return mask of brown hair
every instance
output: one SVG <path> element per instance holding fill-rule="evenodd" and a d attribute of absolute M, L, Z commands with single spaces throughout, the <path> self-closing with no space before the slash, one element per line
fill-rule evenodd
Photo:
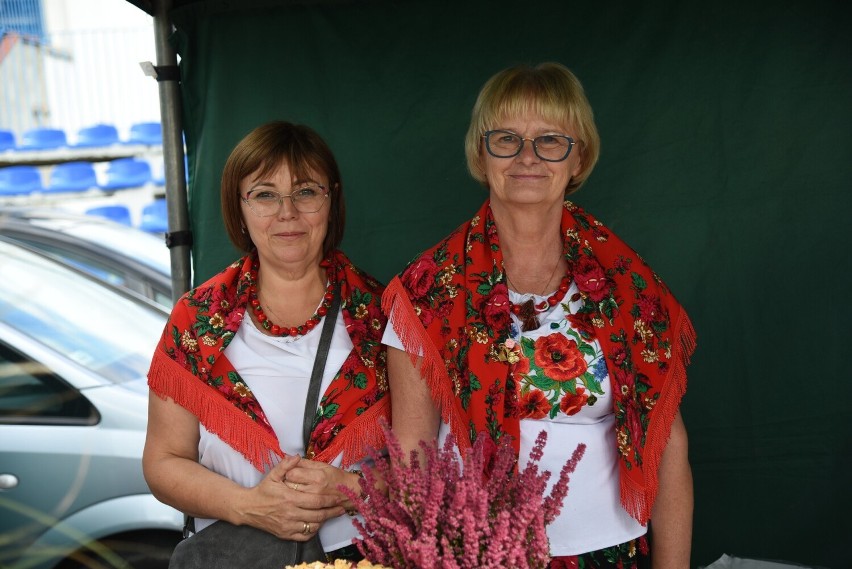
<path fill-rule="evenodd" d="M 575 192 L 588 178 L 598 159 L 600 148 L 600 140 L 594 120 L 593 112 L 580 82 L 570 70 L 561 64 L 548 62 L 535 66 L 521 65 L 508 68 L 492 76 L 481 89 L 473 109 L 469 128 L 465 140 L 465 150 L 469 172 L 480 183 L 487 184 L 483 167 L 482 146 L 482 135 L 488 130 L 495 128 L 501 120 L 529 112 L 533 112 L 549 122 L 576 129 L 579 139 L 574 151 L 581 151 L 581 172 L 570 180 L 565 190 L 565 195 Z"/>
<path fill-rule="evenodd" d="M 323 255 L 326 256 L 342 242 L 345 224 L 345 206 L 342 181 L 337 163 L 331 150 L 322 138 L 309 127 L 284 121 L 272 121 L 255 128 L 234 147 L 224 166 L 221 182 L 221 207 L 225 228 L 232 243 L 241 251 L 249 252 L 256 248 L 248 233 L 244 229 L 239 183 L 246 177 L 256 172 L 261 176 L 266 176 L 286 162 L 294 179 L 308 179 L 312 172 L 323 175 L 328 181 L 331 201 L 327 232 L 323 245 Z"/>

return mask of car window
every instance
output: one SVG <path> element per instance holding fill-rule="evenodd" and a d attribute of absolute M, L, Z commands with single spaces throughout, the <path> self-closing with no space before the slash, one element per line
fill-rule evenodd
<path fill-rule="evenodd" d="M 51 242 L 45 239 L 26 235 L 15 235 L 15 240 L 28 244 L 39 250 L 55 255 L 64 260 L 69 264 L 114 285 L 128 287 L 141 293 L 145 292 L 142 284 L 138 283 L 125 272 L 121 270 L 114 264 L 87 254 L 66 243 L 58 242 Z"/>
<path fill-rule="evenodd" d="M 133 228 L 91 217 L 67 217 L 48 215 L 42 218 L 36 215 L 25 223 L 12 221 L 7 227 L 0 221 L 0 232 L 17 241 L 25 243 L 40 251 L 45 251 L 86 272 L 114 285 L 126 288 L 153 300 L 168 310 L 173 306 L 170 274 L 171 270 L 170 253 L 162 238 Z"/>
<path fill-rule="evenodd" d="M 151 268 L 165 275 L 171 275 L 171 267 L 170 252 L 163 239 L 141 231 L 130 230 L 124 231 L 121 226 L 90 224 L 81 224 L 68 227 L 62 230 L 67 234 L 76 236 L 133 258 Z"/>
<path fill-rule="evenodd" d="M 120 294 L 107 286 L 56 262 L 6 242 L 0 243 L 0 321 L 111 381 L 119 383 L 144 377 L 150 364 L 151 355 L 165 323 L 166 313 L 147 304 Z"/>
<path fill-rule="evenodd" d="M 155 302 L 167 308 L 173 307 L 174 303 L 171 293 L 172 292 L 154 288 L 153 295 Z"/>
<path fill-rule="evenodd" d="M 91 425 L 98 422 L 98 413 L 85 397 L 39 362 L 32 361 L 7 345 L 0 343 L 0 424 L 46 424 Z"/>

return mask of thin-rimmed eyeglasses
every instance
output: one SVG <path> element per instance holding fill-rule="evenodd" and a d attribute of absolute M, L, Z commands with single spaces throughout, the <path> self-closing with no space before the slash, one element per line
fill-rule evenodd
<path fill-rule="evenodd" d="M 314 213 L 321 209 L 329 193 L 328 187 L 318 184 L 309 184 L 298 187 L 288 194 L 282 194 L 276 191 L 264 188 L 250 190 L 241 200 L 249 206 L 253 213 L 260 217 L 265 217 L 275 215 L 279 212 L 284 200 L 288 197 L 293 204 L 294 208 L 301 213 Z"/>

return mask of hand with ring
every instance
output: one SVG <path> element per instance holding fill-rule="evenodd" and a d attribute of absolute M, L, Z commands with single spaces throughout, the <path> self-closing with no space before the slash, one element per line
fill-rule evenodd
<path fill-rule="evenodd" d="M 352 510 L 354 506 L 349 499 L 340 489 L 345 486 L 357 494 L 361 492 L 359 471 L 348 471 L 323 462 L 314 461 L 302 458 L 286 475 L 286 484 L 289 489 L 298 491 L 302 493 L 327 496 L 336 498 L 338 504 L 342 505 L 346 510 Z"/>
<path fill-rule="evenodd" d="M 246 490 L 248 496 L 240 502 L 244 510 L 240 523 L 250 525 L 269 532 L 283 539 L 306 541 L 312 538 L 327 520 L 344 514 L 345 510 L 340 504 L 336 496 L 312 493 L 310 479 L 296 476 L 295 480 L 291 479 L 291 474 L 303 458 L 288 455 L 272 468 L 256 486 Z"/>

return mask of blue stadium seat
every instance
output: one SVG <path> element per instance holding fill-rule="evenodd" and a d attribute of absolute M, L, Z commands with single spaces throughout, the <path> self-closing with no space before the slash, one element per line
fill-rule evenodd
<path fill-rule="evenodd" d="M 151 168 L 147 161 L 141 160 L 134 158 L 121 158 L 110 162 L 107 167 L 106 174 L 106 180 L 100 187 L 106 191 L 140 187 L 146 185 L 151 179 Z"/>
<path fill-rule="evenodd" d="M 167 208 L 165 199 L 158 199 L 143 207 L 140 225 L 140 229 L 152 233 L 166 233 L 168 230 Z"/>
<path fill-rule="evenodd" d="M 0 196 L 8 196 L 25 195 L 42 190 L 43 188 L 40 171 L 35 167 L 31 166 L 23 165 L 0 168 Z"/>
<path fill-rule="evenodd" d="M 128 207 L 124 205 L 104 205 L 90 208 L 84 211 L 86 214 L 105 218 L 128 226 L 132 226 L 131 215 Z"/>
<path fill-rule="evenodd" d="M 98 187 L 98 183 L 96 173 L 93 164 L 89 162 L 69 162 L 58 164 L 52 169 L 47 187 L 47 191 L 56 193 L 67 192 L 81 192 L 89 189 Z"/>
<path fill-rule="evenodd" d="M 105 147 L 119 142 L 119 137 L 118 132 L 115 126 L 106 124 L 100 124 L 82 128 L 78 131 L 75 147 Z"/>
<path fill-rule="evenodd" d="M 11 130 L 0 129 L 0 152 L 14 149 L 16 146 L 16 142 L 14 134 Z"/>
<path fill-rule="evenodd" d="M 157 122 L 144 122 L 131 125 L 127 144 L 162 145 L 162 130 L 161 123 Z"/>
<path fill-rule="evenodd" d="M 61 148 L 67 146 L 67 138 L 64 130 L 53 128 L 34 128 L 24 132 L 22 136 L 21 142 L 18 147 L 19 150 L 41 150 Z"/>

